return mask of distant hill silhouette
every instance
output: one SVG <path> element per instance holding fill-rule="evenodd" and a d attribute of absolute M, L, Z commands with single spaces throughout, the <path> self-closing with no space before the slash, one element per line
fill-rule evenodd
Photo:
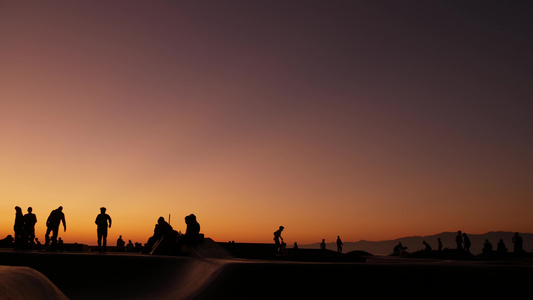
<path fill-rule="evenodd" d="M 363 240 L 356 242 L 343 242 L 343 252 L 347 253 L 351 251 L 360 250 L 368 252 L 375 255 L 388 255 L 392 253 L 394 246 L 401 242 L 403 246 L 408 247 L 407 252 L 415 252 L 425 248 L 421 241 L 425 241 L 431 245 L 435 251 L 438 245 L 438 238 L 441 238 L 443 245 L 443 249 L 447 248 L 452 249 L 456 249 L 455 238 L 458 232 L 442 232 L 444 233 L 426 236 L 418 236 L 406 237 L 393 240 L 379 241 L 369 241 Z M 483 234 L 471 234 L 467 232 L 472 244 L 471 249 L 471 253 L 476 255 L 481 253 L 485 239 L 490 241 L 495 249 L 499 240 L 502 239 L 511 253 L 513 250 L 512 238 L 515 232 L 507 232 L 499 231 L 497 232 L 490 232 Z M 524 241 L 524 250 L 528 252 L 533 252 L 533 234 L 529 233 L 520 233 Z M 320 242 L 312 244 L 300 245 L 301 248 L 320 248 Z M 336 245 L 334 242 L 325 244 L 327 249 L 336 250 Z"/>

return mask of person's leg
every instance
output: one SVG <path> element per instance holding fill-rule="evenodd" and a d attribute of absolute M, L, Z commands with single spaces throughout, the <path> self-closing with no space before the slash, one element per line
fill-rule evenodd
<path fill-rule="evenodd" d="M 103 237 L 102 233 L 100 229 L 97 229 L 98 243 L 98 250 L 101 251 L 102 251 L 101 246 L 102 246 L 101 242 L 102 244 L 102 237 Z"/>
<path fill-rule="evenodd" d="M 52 239 L 52 245 L 54 245 L 54 247 L 57 243 L 57 239 L 58 235 L 59 227 L 55 228 L 53 228 L 52 231 L 52 236 L 51 241 Z"/>
<path fill-rule="evenodd" d="M 50 232 L 53 230 L 49 227 L 48 226 L 46 231 L 45 238 L 45 245 L 49 245 L 50 241 Z"/>

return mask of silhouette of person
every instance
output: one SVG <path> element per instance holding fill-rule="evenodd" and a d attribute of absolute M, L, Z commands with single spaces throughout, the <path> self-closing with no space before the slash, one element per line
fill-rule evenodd
<path fill-rule="evenodd" d="M 500 239 L 497 245 L 497 250 L 498 254 L 503 255 L 505 255 L 506 254 L 508 250 L 503 240 L 504 239 Z"/>
<path fill-rule="evenodd" d="M 438 251 L 441 252 L 442 250 L 443 245 L 442 244 L 441 238 L 438 238 Z"/>
<path fill-rule="evenodd" d="M 111 218 L 107 213 L 106 215 L 106 210 L 105 206 L 100 208 L 101 213 L 96 217 L 95 222 L 97 226 L 98 247 L 99 251 L 106 251 L 107 241 L 108 227 L 111 228 L 112 222 Z M 102 246 L 102 239 L 103 241 L 103 249 Z"/>
<path fill-rule="evenodd" d="M 281 254 L 286 254 L 287 252 L 286 246 L 287 246 L 285 242 L 283 241 L 282 240 L 280 250 Z"/>
<path fill-rule="evenodd" d="M 460 231 L 458 231 L 458 233 L 455 239 L 457 247 L 457 251 L 458 250 L 462 251 L 463 249 L 463 239 L 462 232 Z"/>
<path fill-rule="evenodd" d="M 64 214 L 62 211 L 64 207 L 60 206 L 51 212 L 48 218 L 46 223 L 47 229 L 45 236 L 45 245 L 48 246 L 51 240 L 52 251 L 53 249 L 54 251 L 57 244 L 57 240 L 60 223 L 63 222 L 64 231 L 66 231 L 66 223 Z M 52 232 L 52 237 L 50 240 L 50 232 Z"/>
<path fill-rule="evenodd" d="M 4 248 L 13 247 L 14 245 L 14 239 L 11 235 L 7 235 L 5 239 L 0 240 L 0 247 L 6 247 Z"/>
<path fill-rule="evenodd" d="M 20 207 L 16 206 L 15 209 L 16 212 L 14 226 L 14 249 L 17 250 L 22 249 L 24 246 L 25 242 L 24 235 L 25 237 L 24 230 L 24 223 L 22 211 Z"/>
<path fill-rule="evenodd" d="M 491 256 L 493 250 L 493 246 L 492 245 L 489 241 L 490 240 L 486 239 L 485 240 L 483 247 L 482 253 L 487 257 Z"/>
<path fill-rule="evenodd" d="M 122 236 L 121 234 L 117 240 L 117 251 L 122 252 L 124 252 L 125 248 L 125 243 L 123 239 L 122 240 Z"/>
<path fill-rule="evenodd" d="M 16 206 L 15 208 L 16 214 L 15 213 L 14 232 L 15 232 L 14 239 L 14 243 L 15 249 L 21 249 L 24 243 L 24 223 L 22 211 L 20 207 Z"/>
<path fill-rule="evenodd" d="M 171 225 L 165 221 L 163 217 L 159 217 L 158 220 L 158 222 L 154 230 L 155 235 L 159 238 L 163 237 L 173 232 L 173 229 Z"/>
<path fill-rule="evenodd" d="M 134 246 L 131 240 L 129 240 L 127 245 L 126 246 L 126 251 L 129 252 L 133 252 L 134 250 Z"/>
<path fill-rule="evenodd" d="M 467 253 L 471 253 L 470 252 L 471 243 L 469 238 L 466 233 L 461 234 L 463 235 L 464 245 L 464 249 Z"/>
<path fill-rule="evenodd" d="M 40 241 L 39 242 L 38 238 L 35 238 L 36 248 L 36 250 L 41 250 L 42 245 Z"/>
<path fill-rule="evenodd" d="M 278 230 L 274 232 L 274 238 L 276 250 L 277 253 L 281 253 L 281 244 L 280 240 L 283 241 L 283 239 L 281 236 L 281 234 L 284 229 L 284 227 L 280 225 Z"/>
<path fill-rule="evenodd" d="M 35 232 L 35 225 L 37 221 L 36 215 L 32 213 L 32 207 L 28 207 L 27 209 L 28 213 L 23 216 L 24 226 L 25 235 L 30 247 L 34 246 Z"/>
<path fill-rule="evenodd" d="M 185 217 L 185 223 L 187 224 L 186 231 L 184 238 L 186 242 L 193 242 L 198 240 L 200 231 L 200 225 L 197 221 L 195 214 L 191 214 Z"/>
<path fill-rule="evenodd" d="M 425 251 L 430 252 L 432 251 L 432 247 L 425 241 L 423 241 L 423 243 L 425 246 Z"/>
<path fill-rule="evenodd" d="M 295 250 L 299 249 L 298 248 L 297 242 L 294 242 L 293 249 Z"/>
<path fill-rule="evenodd" d="M 400 241 L 393 249 L 393 253 L 399 256 L 401 256 L 405 253 L 404 252 L 407 248 L 408 247 L 404 247 Z"/>
<path fill-rule="evenodd" d="M 58 245 L 57 247 L 59 251 L 62 251 L 63 249 L 63 245 L 64 245 L 63 241 L 61 237 L 59 237 L 58 240 Z"/>
<path fill-rule="evenodd" d="M 342 253 L 342 250 L 343 244 L 340 238 L 340 236 L 337 236 L 336 245 L 337 243 L 337 251 L 338 253 Z"/>
<path fill-rule="evenodd" d="M 163 217 L 159 217 L 154 229 L 154 233 L 152 237 L 150 237 L 145 245 L 143 252 L 149 253 L 157 242 L 163 238 L 163 237 L 170 236 L 174 231 L 171 225 L 166 222 Z"/>
<path fill-rule="evenodd" d="M 519 254 L 523 253 L 523 240 L 521 236 L 520 236 L 518 232 L 517 231 L 512 239 L 512 241 L 514 245 L 514 252 L 515 254 Z"/>
<path fill-rule="evenodd" d="M 320 246 L 321 250 L 326 250 L 326 246 L 325 239 L 322 239 L 322 243 L 321 241 Z"/>

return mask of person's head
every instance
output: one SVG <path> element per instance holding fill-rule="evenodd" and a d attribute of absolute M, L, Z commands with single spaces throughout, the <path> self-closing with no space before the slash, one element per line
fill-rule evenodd
<path fill-rule="evenodd" d="M 460 236 L 462 232 L 459 230 L 458 233 Z"/>
<path fill-rule="evenodd" d="M 101 207 L 100 210 L 102 214 L 106 212 L 106 208 L 105 207 Z"/>
<path fill-rule="evenodd" d="M 187 224 L 191 224 L 196 222 L 196 216 L 193 214 L 191 214 L 185 217 L 185 223 Z"/>
<path fill-rule="evenodd" d="M 22 213 L 22 211 L 20 207 L 16 206 L 15 209 L 17 214 Z"/>
<path fill-rule="evenodd" d="M 28 207 L 27 209 L 28 213 L 32 213 L 32 207 Z"/>
<path fill-rule="evenodd" d="M 325 242 L 325 239 L 322 239 L 322 242 Z"/>
<path fill-rule="evenodd" d="M 60 205 L 58 208 L 59 211 L 62 211 L 63 209 L 62 205 L 61 207 Z"/>
<path fill-rule="evenodd" d="M 165 221 L 163 217 L 161 217 L 163 216 L 159 217 L 158 222 L 160 224 L 164 223 Z"/>
<path fill-rule="evenodd" d="M 279 226 L 279 230 L 283 231 L 284 229 L 284 227 L 283 226 Z"/>

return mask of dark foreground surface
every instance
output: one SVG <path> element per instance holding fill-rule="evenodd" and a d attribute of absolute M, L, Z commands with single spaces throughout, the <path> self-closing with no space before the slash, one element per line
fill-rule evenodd
<path fill-rule="evenodd" d="M 377 257 L 370 258 L 366 263 L 318 262 L 293 262 L 235 259 L 214 259 L 191 257 L 154 256 L 135 254 L 114 254 L 14 252 L 8 250 L 0 252 L 0 265 L 28 266 L 42 273 L 49 279 L 70 299 L 296 299 L 341 298 L 352 299 L 358 297 L 365 299 L 473 299 L 533 299 L 533 291 L 530 287 L 533 279 L 533 262 L 529 259 L 484 262 L 450 261 Z"/>

